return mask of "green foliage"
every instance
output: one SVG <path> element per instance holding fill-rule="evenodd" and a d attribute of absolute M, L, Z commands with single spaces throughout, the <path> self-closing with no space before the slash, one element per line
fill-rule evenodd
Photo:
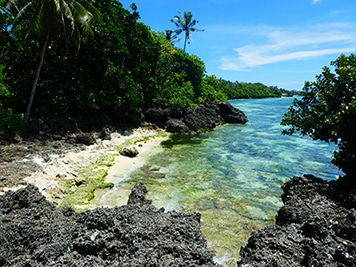
<path fill-rule="evenodd" d="M 286 134 L 292 134 L 299 131 L 302 135 L 307 135 L 316 140 L 321 140 L 327 142 L 333 142 L 338 145 L 339 150 L 334 152 L 334 157 L 332 162 L 350 177 L 355 178 L 356 174 L 356 82 L 356 55 L 352 54 L 349 56 L 342 55 L 335 61 L 330 63 L 334 67 L 334 71 L 325 66 L 321 74 L 316 76 L 316 81 L 312 82 L 306 82 L 303 90 L 301 99 L 296 99 L 284 117 L 281 123 L 283 125 L 291 126 L 283 132 Z"/>
<path fill-rule="evenodd" d="M 5 76 L 3 71 L 4 69 L 4 65 L 0 65 L 0 131 L 15 131 L 15 132 L 23 130 L 22 115 L 17 114 L 10 108 L 4 107 L 4 103 L 8 102 L 11 97 L 11 93 L 7 88 L 5 84 Z"/>
<path fill-rule="evenodd" d="M 149 106 L 177 106 L 190 107 L 198 104 L 201 96 L 204 76 L 206 71 L 204 62 L 197 56 L 188 54 L 182 50 L 178 50 L 173 47 L 169 40 L 167 40 L 163 34 L 159 34 L 156 38 L 159 43 L 161 48 L 159 58 L 155 69 L 155 73 L 151 77 L 153 81 L 151 85 L 155 86 L 149 92 L 145 94 L 146 98 L 146 104 Z"/>
<path fill-rule="evenodd" d="M 202 92 L 198 99 L 199 102 L 213 101 L 216 102 L 225 102 L 227 101 L 227 97 L 222 88 L 221 82 L 215 75 L 212 75 L 205 77 L 202 84 Z"/>
<path fill-rule="evenodd" d="M 24 126 L 22 121 L 23 117 L 22 115 L 14 113 L 12 109 L 8 108 L 3 108 L 2 104 L 0 102 L 0 132 L 3 131 L 11 131 L 15 132 L 22 131 L 24 130 Z"/>
<path fill-rule="evenodd" d="M 100 16 L 99 11 L 89 2 L 85 0 L 67 1 L 69 0 L 54 0 L 50 1 L 46 0 L 12 0 L 7 3 L 6 7 L 2 6 L 2 13 L 10 13 L 14 18 L 10 28 L 21 29 L 13 33 L 15 40 L 18 35 L 23 37 L 25 29 L 26 34 L 32 37 L 34 42 L 33 45 L 37 47 L 36 43 L 39 43 L 40 50 L 38 64 L 26 110 L 24 117 L 24 124 L 28 123 L 30 112 L 32 108 L 34 96 L 37 88 L 38 82 L 44 61 L 44 57 L 49 46 L 49 42 L 52 36 L 56 37 L 61 36 L 66 39 L 69 36 L 73 41 L 75 45 L 79 48 L 82 33 L 93 37 L 94 33 L 91 27 L 91 22 Z"/>
<path fill-rule="evenodd" d="M 229 99 L 244 98 L 253 98 L 272 97 L 291 96 L 298 94 L 294 91 L 290 91 L 273 86 L 267 86 L 261 83 L 248 83 L 244 82 L 240 83 L 236 81 L 236 82 L 227 81 L 220 78 L 221 85 L 225 94 L 226 94 Z"/>
<path fill-rule="evenodd" d="M 355 189 L 351 190 L 351 191 L 348 196 L 348 199 L 350 203 L 353 208 L 356 208 L 356 189 Z"/>
<path fill-rule="evenodd" d="M 101 14 L 101 20 L 95 22 L 92 26 L 96 38 L 82 42 L 79 52 L 73 42 L 69 42 L 69 37 L 59 30 L 53 33 L 49 42 L 40 77 L 38 82 L 32 111 L 33 117 L 41 118 L 52 115 L 81 112 L 96 109 L 124 112 L 145 109 L 152 106 L 176 106 L 191 107 L 205 101 L 225 101 L 226 97 L 215 76 L 205 77 L 205 63 L 197 55 L 190 55 L 179 49 L 175 49 L 171 43 L 164 34 L 151 31 L 149 27 L 138 21 L 139 15 L 136 5 L 132 5 L 132 11 L 124 9 L 121 3 L 115 0 L 102 0 L 93 2 Z M 1 24 L 0 40 L 5 40 L 1 47 L 0 61 L 6 66 L 5 73 L 7 78 L 4 83 L 11 93 L 11 98 L 2 104 L 3 110 L 11 109 L 14 114 L 23 113 L 30 92 L 24 89 L 32 86 L 37 64 L 38 52 L 40 48 L 38 40 L 32 35 L 27 35 L 25 21 L 18 20 L 17 27 L 9 27 L 8 13 L 2 11 L 0 19 Z"/>

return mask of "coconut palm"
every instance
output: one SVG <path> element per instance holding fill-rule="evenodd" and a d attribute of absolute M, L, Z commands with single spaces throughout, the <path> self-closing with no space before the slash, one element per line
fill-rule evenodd
<path fill-rule="evenodd" d="M 189 12 L 184 12 L 183 16 L 180 11 L 179 13 L 178 11 L 178 15 L 174 16 L 174 18 L 170 20 L 171 22 L 175 24 L 178 29 L 173 31 L 176 35 L 177 37 L 180 33 L 185 32 L 184 43 L 184 51 L 186 50 L 186 46 L 187 42 L 190 43 L 189 41 L 191 38 L 191 32 L 198 31 L 205 31 L 202 29 L 197 29 L 193 27 L 200 21 L 193 19 L 192 20 L 193 15 L 192 12 L 188 11 Z"/>
<path fill-rule="evenodd" d="M 37 85 L 40 75 L 48 45 L 51 36 L 59 33 L 65 37 L 70 36 L 75 45 L 79 48 L 81 40 L 81 33 L 93 37 L 94 33 L 91 27 L 92 21 L 100 17 L 100 12 L 87 0 L 9 0 L 7 4 L 7 9 L 15 15 L 14 26 L 27 24 L 30 29 L 30 33 L 35 35 L 39 41 L 40 53 L 39 61 L 34 81 L 24 118 L 24 123 L 27 125 Z"/>

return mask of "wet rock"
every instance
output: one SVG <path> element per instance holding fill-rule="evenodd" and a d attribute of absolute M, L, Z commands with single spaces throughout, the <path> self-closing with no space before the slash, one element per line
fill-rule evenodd
<path fill-rule="evenodd" d="M 129 196 L 128 203 L 127 203 L 128 205 L 137 204 L 150 204 L 153 202 L 150 200 L 146 200 L 145 197 L 146 193 L 147 195 L 147 190 L 145 186 L 141 183 L 137 183 L 132 190 Z"/>
<path fill-rule="evenodd" d="M 222 102 L 218 104 L 219 110 L 218 112 L 225 122 L 226 123 L 239 123 L 244 124 L 248 122 L 247 116 L 241 110 L 237 109 L 234 107 L 228 102 Z"/>
<path fill-rule="evenodd" d="M 135 146 L 129 146 L 131 147 L 127 147 L 123 149 L 120 153 L 121 155 L 132 158 L 137 156 L 139 153 L 139 152 Z"/>
<path fill-rule="evenodd" d="M 217 126 L 223 124 L 223 120 L 218 113 L 218 107 L 213 103 L 209 103 L 205 104 L 202 104 L 195 108 L 188 109 L 184 118 L 185 123 L 191 131 L 196 132 L 205 132 L 213 130 Z"/>
<path fill-rule="evenodd" d="M 0 198 L 0 266 L 133 266 L 216 266 L 208 249 L 206 239 L 202 236 L 199 225 L 200 219 L 199 214 L 191 213 L 166 212 L 151 205 L 130 205 L 112 208 L 100 208 L 76 214 L 71 208 L 57 208 L 45 199 L 33 185 L 14 192 L 8 192 Z M 138 186 L 136 190 L 141 191 L 144 187 Z"/>
<path fill-rule="evenodd" d="M 253 233 L 247 243 L 241 250 L 242 260 L 237 263 L 237 267 L 261 266 L 356 266 L 356 213 L 354 209 L 347 209 L 342 202 L 333 198 L 335 194 L 335 182 L 327 182 L 310 175 L 306 175 L 302 177 L 295 177 L 281 187 L 284 191 L 282 198 L 284 206 L 279 210 L 275 226 L 270 226 Z"/>

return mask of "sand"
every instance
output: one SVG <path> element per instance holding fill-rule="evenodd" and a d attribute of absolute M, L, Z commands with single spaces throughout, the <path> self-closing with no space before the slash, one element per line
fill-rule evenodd
<path fill-rule="evenodd" d="M 115 184 L 122 176 L 136 168 L 140 168 L 146 162 L 147 158 L 163 150 L 160 144 L 163 140 L 168 138 L 158 134 L 163 130 L 150 130 L 139 128 L 134 130 L 132 134 L 128 135 L 123 135 L 116 133 L 111 133 L 111 140 L 104 140 L 98 139 L 96 144 L 80 148 L 76 147 L 69 151 L 67 151 L 62 154 L 51 154 L 44 158 L 37 156 L 29 160 L 31 160 L 41 167 L 36 171 L 24 178 L 23 184 L 8 188 L 2 188 L 3 193 L 9 190 L 16 190 L 29 184 L 35 185 L 46 198 L 51 200 L 56 189 L 60 189 L 66 181 L 74 179 L 78 177 L 78 170 L 96 162 L 103 156 L 108 155 L 115 155 L 115 164 L 109 168 L 105 182 L 110 182 Z M 139 152 L 138 156 L 131 158 L 120 155 L 115 148 L 131 139 L 141 138 L 139 137 L 152 137 L 145 141 L 139 142 L 134 145 Z"/>

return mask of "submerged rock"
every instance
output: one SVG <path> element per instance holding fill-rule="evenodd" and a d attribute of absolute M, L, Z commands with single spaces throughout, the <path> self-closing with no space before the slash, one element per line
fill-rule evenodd
<path fill-rule="evenodd" d="M 295 177 L 283 186 L 284 192 L 282 198 L 284 205 L 279 211 L 276 222 L 276 226 L 270 226 L 253 233 L 246 246 L 241 249 L 242 260 L 237 263 L 237 267 L 260 266 L 346 266 L 356 266 L 356 213 L 355 209 L 348 209 L 343 206 L 342 203 L 333 198 L 335 187 L 335 182 L 327 182 L 310 175 L 306 175 L 303 177 Z"/>
<path fill-rule="evenodd" d="M 216 266 L 207 247 L 207 243 L 200 230 L 200 215 L 196 213 L 187 213 L 167 212 L 148 204 L 142 206 L 142 197 L 146 191 L 142 184 L 135 187 L 134 193 L 141 201 L 131 201 L 130 205 L 112 208 L 99 208 L 81 213 L 76 213 L 72 208 L 57 208 L 43 197 L 35 186 L 28 186 L 15 192 L 11 191 L 0 197 L 0 266 L 141 266 Z"/>

